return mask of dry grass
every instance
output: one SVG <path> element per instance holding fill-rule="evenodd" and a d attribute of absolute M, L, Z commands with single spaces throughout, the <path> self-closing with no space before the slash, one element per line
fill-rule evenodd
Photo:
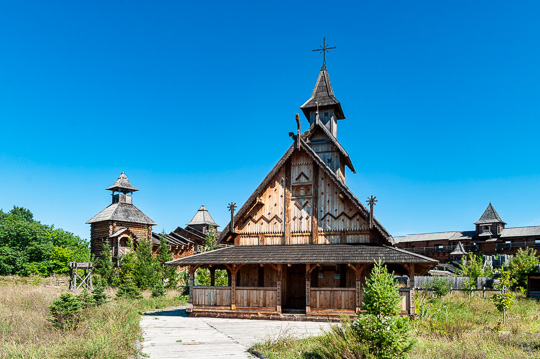
<path fill-rule="evenodd" d="M 49 315 L 48 307 L 59 295 L 67 290 L 67 283 L 62 284 L 60 288 L 46 287 L 46 285 L 57 285 L 53 279 L 37 280 L 15 277 L 7 278 L 0 278 L 0 358 L 127 358 L 136 354 L 135 342 L 140 336 L 139 318 L 142 310 L 154 309 L 183 304 L 183 300 L 178 297 L 176 292 L 168 294 L 166 298 L 153 299 L 145 292 L 145 299 L 138 301 L 114 300 L 100 307 L 90 309 L 85 315 L 85 319 L 77 330 L 65 332 L 57 331 L 46 319 Z M 109 294 L 114 295 L 113 291 L 109 290 Z"/>
<path fill-rule="evenodd" d="M 520 297 L 508 314 L 506 325 L 502 326 L 502 316 L 488 298 L 476 297 L 470 298 L 466 295 L 455 293 L 442 299 L 429 299 L 418 295 L 417 300 L 424 303 L 428 313 L 424 320 L 413 320 L 414 338 L 418 341 L 409 356 L 413 359 L 451 359 L 455 358 L 480 359 L 540 358 L 540 302 Z M 327 334 L 320 337 L 298 340 L 288 337 L 256 345 L 256 349 L 271 359 L 298 358 L 322 358 L 312 354 L 315 346 L 330 342 Z M 346 357 L 339 353 L 334 353 L 336 358 Z"/>

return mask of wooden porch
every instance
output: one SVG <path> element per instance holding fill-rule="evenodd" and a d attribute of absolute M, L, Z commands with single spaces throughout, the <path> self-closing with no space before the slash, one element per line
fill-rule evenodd
<path fill-rule="evenodd" d="M 360 311 L 363 295 L 362 289 L 372 264 L 337 264 L 333 265 L 309 264 L 278 264 L 236 265 L 232 264 L 217 267 L 194 265 L 190 265 L 190 298 L 188 312 L 193 316 L 205 316 L 235 318 L 263 319 L 339 321 L 343 315 L 353 317 Z M 208 268 L 211 272 L 212 284 L 214 284 L 214 270 L 219 269 L 226 269 L 228 274 L 228 286 L 195 286 L 195 272 L 202 268 Z M 414 264 L 408 265 L 400 265 L 409 277 L 410 288 L 400 288 L 399 292 L 402 298 L 401 305 L 403 315 L 414 315 L 414 291 L 412 284 L 414 280 Z"/>

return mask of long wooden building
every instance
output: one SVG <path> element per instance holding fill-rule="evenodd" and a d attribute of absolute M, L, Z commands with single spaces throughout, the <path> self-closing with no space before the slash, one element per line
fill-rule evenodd
<path fill-rule="evenodd" d="M 326 66 L 322 65 L 312 96 L 300 107 L 309 122 L 309 129 L 301 134 L 299 118 L 297 114 L 297 132 L 290 134 L 294 142 L 221 233 L 220 242 L 231 246 L 210 252 L 198 254 L 169 262 L 173 265 L 190 267 L 190 291 L 191 315 L 260 318 L 283 318 L 290 315 L 313 319 L 336 319 L 342 314 L 353 314 L 361 308 L 364 281 L 376 260 L 381 260 L 396 274 L 409 276 L 411 284 L 415 275 L 422 275 L 437 264 L 436 260 L 395 248 L 390 234 L 371 214 L 345 184 L 346 168 L 355 172 L 351 159 L 337 139 L 337 122 L 345 118 L 340 102 L 335 98 Z M 212 276 L 216 269 L 226 269 L 229 276 L 229 286 L 195 286 L 194 277 L 198 268 L 209 268 Z M 411 286 L 400 289 L 403 313 L 414 314 L 414 292 Z"/>

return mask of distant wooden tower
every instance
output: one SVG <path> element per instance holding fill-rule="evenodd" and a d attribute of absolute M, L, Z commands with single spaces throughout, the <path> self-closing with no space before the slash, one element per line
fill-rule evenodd
<path fill-rule="evenodd" d="M 219 226 L 213 219 L 208 211 L 204 205 L 202 205 L 193 218 L 190 222 L 185 225 L 190 227 L 206 235 L 212 226 L 216 232 Z"/>
<path fill-rule="evenodd" d="M 118 257 L 122 256 L 129 237 L 131 236 L 134 240 L 151 238 L 152 232 L 152 226 L 157 224 L 132 204 L 133 192 L 139 190 L 132 185 L 123 171 L 114 184 L 106 189 L 112 191 L 112 204 L 93 217 L 86 223 L 91 225 L 91 253 L 95 255 L 100 255 L 102 251 L 104 241 L 108 240 L 113 250 L 113 257 Z"/>

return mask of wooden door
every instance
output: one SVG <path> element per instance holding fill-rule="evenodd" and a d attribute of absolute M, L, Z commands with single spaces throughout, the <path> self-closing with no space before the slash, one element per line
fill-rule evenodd
<path fill-rule="evenodd" d="M 287 273 L 286 284 L 287 288 L 286 293 L 285 308 L 294 309 L 301 309 L 305 310 L 306 306 L 306 291 L 305 268 L 305 264 L 292 265 L 291 267 L 287 267 Z"/>

